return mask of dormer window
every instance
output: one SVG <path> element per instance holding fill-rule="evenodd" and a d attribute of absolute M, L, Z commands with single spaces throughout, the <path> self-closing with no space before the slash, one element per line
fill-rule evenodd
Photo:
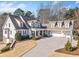
<path fill-rule="evenodd" d="M 64 26 L 64 22 L 62 22 L 62 26 Z"/>
<path fill-rule="evenodd" d="M 20 26 L 23 27 L 23 22 L 22 23 L 21 21 Z"/>
<path fill-rule="evenodd" d="M 69 26 L 73 25 L 72 24 L 72 22 L 70 20 Z"/>
<path fill-rule="evenodd" d="M 9 26 L 10 28 L 10 24 L 9 22 Z"/>
<path fill-rule="evenodd" d="M 57 21 L 55 24 L 55 28 L 57 25 Z"/>

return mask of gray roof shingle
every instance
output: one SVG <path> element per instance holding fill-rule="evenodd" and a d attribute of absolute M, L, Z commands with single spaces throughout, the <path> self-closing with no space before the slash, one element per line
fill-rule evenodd
<path fill-rule="evenodd" d="M 25 26 L 27 25 L 23 24 L 23 27 L 20 27 L 16 21 L 16 19 L 21 22 L 23 21 L 21 20 L 20 16 L 10 15 L 9 16 L 14 25 L 16 29 L 29 29 L 27 26 L 29 25 Z M 26 24 L 27 24 L 27 23 L 26 22 Z"/>

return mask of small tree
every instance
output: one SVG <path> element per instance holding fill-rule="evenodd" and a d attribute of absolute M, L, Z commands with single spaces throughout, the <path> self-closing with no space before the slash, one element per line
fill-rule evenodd
<path fill-rule="evenodd" d="M 25 14 L 24 10 L 23 10 L 19 8 L 14 11 L 14 15 L 24 15 Z"/>
<path fill-rule="evenodd" d="M 74 30 L 73 31 L 73 35 L 79 36 L 77 35 L 79 35 L 78 31 Z"/>
<path fill-rule="evenodd" d="M 78 49 L 79 47 L 79 40 L 78 38 L 77 47 Z"/>
<path fill-rule="evenodd" d="M 21 33 L 17 32 L 15 35 L 15 39 L 19 41 L 23 40 L 22 39 Z"/>
<path fill-rule="evenodd" d="M 68 39 L 67 43 L 66 43 L 64 48 L 66 49 L 64 50 L 71 51 L 72 50 L 72 46 L 70 42 L 69 41 Z"/>

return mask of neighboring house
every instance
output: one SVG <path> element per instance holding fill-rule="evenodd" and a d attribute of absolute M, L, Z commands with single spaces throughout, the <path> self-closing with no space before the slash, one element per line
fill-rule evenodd
<path fill-rule="evenodd" d="M 31 38 L 31 31 L 30 27 L 23 17 L 21 16 L 8 15 L 5 22 L 3 26 L 3 39 L 4 43 L 13 42 L 11 41 L 15 40 L 15 36 L 16 32 L 20 32 L 22 36 L 23 36 L 29 35 Z"/>

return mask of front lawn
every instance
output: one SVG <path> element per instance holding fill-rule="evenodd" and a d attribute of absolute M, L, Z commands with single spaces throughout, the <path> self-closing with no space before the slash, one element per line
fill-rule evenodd
<path fill-rule="evenodd" d="M 36 46 L 36 41 L 34 40 L 24 40 L 26 41 L 21 41 L 16 43 L 14 48 L 11 50 L 0 54 L 0 57 L 17 57 L 22 55 L 30 50 L 34 47 Z"/>

